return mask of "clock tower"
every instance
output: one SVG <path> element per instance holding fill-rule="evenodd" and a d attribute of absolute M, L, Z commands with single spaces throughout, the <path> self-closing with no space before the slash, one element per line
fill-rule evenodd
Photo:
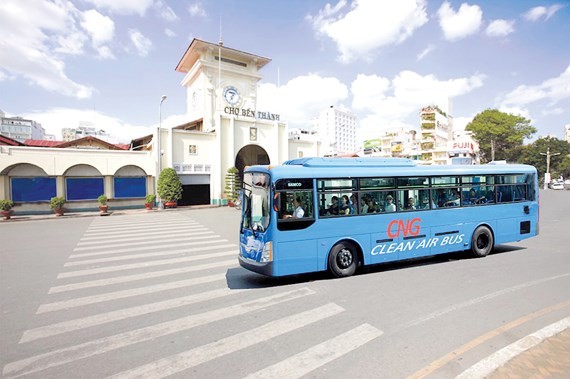
<path fill-rule="evenodd" d="M 189 193 L 199 193 L 198 185 L 206 186 L 211 204 L 223 203 L 225 186 L 224 182 L 228 169 L 236 167 L 241 174 L 245 166 L 260 164 L 279 164 L 289 159 L 287 124 L 281 120 L 279 115 L 268 109 L 258 109 L 257 92 L 258 82 L 263 78 L 259 72 L 271 59 L 223 46 L 221 42 L 216 44 L 194 38 L 176 67 L 176 71 L 185 74 L 181 85 L 186 88 L 188 122 L 172 128 L 165 151 L 170 151 L 163 166 L 175 168 L 184 185 L 194 186 Z"/>

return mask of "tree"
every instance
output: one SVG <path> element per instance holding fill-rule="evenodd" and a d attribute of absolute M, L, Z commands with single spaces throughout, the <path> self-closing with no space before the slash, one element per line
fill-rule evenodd
<path fill-rule="evenodd" d="M 159 176 L 157 192 L 161 199 L 166 202 L 176 201 L 181 199 L 183 190 L 181 182 L 176 172 L 173 168 L 166 168 L 162 170 Z"/>
<path fill-rule="evenodd" d="M 570 177 L 570 143 L 553 137 L 547 137 L 545 138 L 540 138 L 531 144 L 520 150 L 520 158 L 518 162 L 532 165 L 536 167 L 539 174 L 539 178 L 544 178 L 547 166 L 547 157 L 542 154 L 550 150 L 551 155 L 550 160 L 550 171 L 552 179 L 561 176 L 566 178 Z M 559 153 L 559 155 L 554 155 L 555 153 Z"/>
<path fill-rule="evenodd" d="M 532 122 L 524 117 L 502 112 L 496 109 L 488 109 L 476 115 L 474 119 L 468 124 L 465 129 L 473 133 L 473 137 L 480 145 L 481 158 L 482 162 L 487 162 L 497 160 L 513 160 L 516 156 L 517 147 L 522 146 L 525 138 L 530 138 L 537 130 L 529 124 Z"/>

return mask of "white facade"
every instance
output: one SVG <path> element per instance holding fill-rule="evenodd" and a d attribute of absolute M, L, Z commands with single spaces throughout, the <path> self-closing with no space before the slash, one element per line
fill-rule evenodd
<path fill-rule="evenodd" d="M 182 181 L 200 191 L 204 191 L 205 186 L 209 186 L 209 199 L 212 204 L 220 204 L 224 197 L 224 181 L 228 168 L 237 167 L 241 172 L 245 166 L 256 164 L 280 164 L 288 159 L 287 124 L 280 120 L 280 115 L 272 113 L 268 110 L 257 109 L 257 84 L 262 77 L 258 71 L 268 63 L 270 59 L 225 47 L 221 44 L 213 44 L 194 38 L 175 70 L 185 75 L 181 83 L 186 89 L 189 122 L 174 128 L 167 137 L 161 137 L 161 148 L 167 153 L 162 156 L 161 167 L 172 167 L 185 177 Z M 196 172 L 196 168 L 203 169 L 208 168 L 209 172 Z"/>
<path fill-rule="evenodd" d="M 45 131 L 41 124 L 34 121 L 25 119 L 21 117 L 5 117 L 5 115 L 2 111 L 1 117 L 0 134 L 20 142 L 23 142 L 28 139 L 40 140 L 44 139 Z"/>
<path fill-rule="evenodd" d="M 570 124 L 566 124 L 568 125 L 565 125 L 565 139 L 569 144 L 570 142 Z"/>
<path fill-rule="evenodd" d="M 321 112 L 317 121 L 317 132 L 322 141 L 324 154 L 333 156 L 341 154 L 352 153 L 356 151 L 356 117 L 352 112 L 341 110 L 332 106 Z"/>

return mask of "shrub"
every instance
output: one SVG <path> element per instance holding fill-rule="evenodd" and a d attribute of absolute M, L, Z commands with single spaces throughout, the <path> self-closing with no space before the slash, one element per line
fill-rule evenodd
<path fill-rule="evenodd" d="M 14 205 L 14 202 L 10 200 L 0 200 L 0 210 L 5 211 L 7 211 L 11 210 Z"/>
<path fill-rule="evenodd" d="M 51 209 L 62 209 L 66 201 L 64 197 L 52 197 L 50 200 L 50 205 Z"/>
<path fill-rule="evenodd" d="M 161 199 L 166 202 L 181 200 L 182 196 L 182 192 L 183 190 L 181 182 L 176 172 L 173 168 L 166 168 L 162 170 L 159 176 L 157 192 Z"/>
<path fill-rule="evenodd" d="M 148 204 L 154 204 L 156 199 L 156 196 L 153 194 L 147 194 L 145 199 L 145 203 Z"/>
<path fill-rule="evenodd" d="M 101 205 L 107 205 L 108 199 L 106 195 L 104 194 L 103 194 L 98 197 L 98 203 Z"/>

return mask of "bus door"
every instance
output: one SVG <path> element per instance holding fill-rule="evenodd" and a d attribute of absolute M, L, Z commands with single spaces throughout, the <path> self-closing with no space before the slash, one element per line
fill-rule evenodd
<path fill-rule="evenodd" d="M 315 222 L 314 189 L 313 179 L 299 178 L 290 179 L 280 179 L 275 182 L 275 191 L 273 197 L 273 211 L 276 216 L 277 224 L 277 231 L 275 241 L 275 251 L 274 255 L 275 265 L 279 275 L 285 275 L 303 272 L 318 271 L 317 261 L 317 240 L 313 226 Z"/>

